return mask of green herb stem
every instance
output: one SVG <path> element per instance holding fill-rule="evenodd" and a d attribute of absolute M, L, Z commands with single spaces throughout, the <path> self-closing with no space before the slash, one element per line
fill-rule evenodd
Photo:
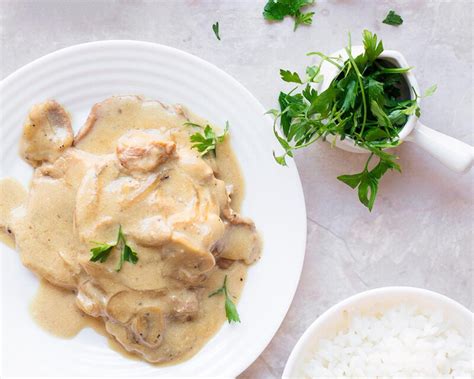
<path fill-rule="evenodd" d="M 223 285 L 215 291 L 208 295 L 209 298 L 219 294 L 224 294 L 225 298 L 225 304 L 224 302 L 226 317 L 229 323 L 234 322 L 241 322 L 237 309 L 228 291 L 227 282 L 227 275 L 225 275 Z"/>

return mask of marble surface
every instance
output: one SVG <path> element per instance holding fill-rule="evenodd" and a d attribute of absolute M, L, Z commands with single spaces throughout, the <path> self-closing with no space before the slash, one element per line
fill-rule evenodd
<path fill-rule="evenodd" d="M 401 50 L 415 70 L 420 86 L 426 88 L 434 83 L 438 83 L 438 93 L 424 102 L 422 109 L 422 121 L 433 128 L 469 143 L 473 144 L 473 1 L 424 1 L 416 0 L 394 1 L 318 1 L 315 7 L 314 25 L 292 31 L 292 20 L 274 24 L 266 23 L 260 16 L 265 0 L 231 1 L 220 0 L 154 1 L 125 0 L 109 1 L 0 1 L 0 78 L 4 77 L 28 62 L 57 49 L 83 42 L 107 39 L 137 39 L 170 45 L 201 57 L 217 65 L 239 80 L 268 108 L 275 107 L 277 92 L 283 88 L 278 75 L 279 68 L 303 69 L 310 60 L 304 53 L 314 50 L 331 52 L 345 45 L 348 31 L 352 32 L 354 44 L 360 42 L 360 33 L 365 27 L 380 34 L 386 47 Z M 308 240 L 305 263 L 299 287 L 290 310 L 279 331 L 262 355 L 242 374 L 242 378 L 275 378 L 280 376 L 292 347 L 314 319 L 330 306 L 351 295 L 370 288 L 392 285 L 406 285 L 427 288 L 448 295 L 473 310 L 473 174 L 459 175 L 451 172 L 414 146 L 406 144 L 398 148 L 403 174 L 389 173 L 383 179 L 375 208 L 371 214 L 359 204 L 355 193 L 336 179 L 339 174 L 359 170 L 365 157 L 333 149 L 326 143 L 318 143 L 297 155 L 296 159 L 304 189 L 308 218 Z M 398 10 L 406 22 L 398 28 L 381 24 L 388 9 Z M 220 22 L 222 41 L 216 41 L 211 28 L 215 20 Z"/>

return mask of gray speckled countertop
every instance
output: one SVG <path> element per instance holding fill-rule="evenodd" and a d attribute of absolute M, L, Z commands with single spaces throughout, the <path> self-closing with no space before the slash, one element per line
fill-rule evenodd
<path fill-rule="evenodd" d="M 277 24 L 268 24 L 260 17 L 265 0 L 231 1 L 220 0 L 154 1 L 123 0 L 109 1 L 0 1 L 0 77 L 3 78 L 26 63 L 52 51 L 78 43 L 106 39 L 137 39 L 165 44 L 190 52 L 215 64 L 239 80 L 269 109 L 275 106 L 280 85 L 278 68 L 302 69 L 308 61 L 304 53 L 314 50 L 333 52 L 346 44 L 348 30 L 359 43 L 361 29 L 368 28 L 380 34 L 386 47 L 401 50 L 410 64 L 416 66 L 415 73 L 422 88 L 438 83 L 438 93 L 423 103 L 422 121 L 433 128 L 473 144 L 473 1 L 447 1 L 407 0 L 403 1 L 347 0 L 319 1 L 315 7 L 314 25 L 292 31 L 292 20 Z M 397 149 L 404 174 L 389 173 L 383 179 L 374 211 L 370 214 L 358 203 L 355 193 L 336 179 L 337 174 L 361 168 L 364 157 L 330 148 L 329 144 L 319 143 L 298 154 L 296 158 L 305 194 L 308 218 L 308 239 L 305 263 L 299 287 L 289 313 L 270 345 L 242 377 L 279 378 L 290 352 L 297 340 L 314 319 L 330 306 L 351 295 L 370 288 L 391 285 L 405 285 L 422 287 L 444 293 L 473 310 L 473 173 L 461 176 L 449 171 L 414 146 L 406 144 Z M 396 9 L 406 21 L 398 28 L 381 24 L 388 9 Z M 218 42 L 212 33 L 211 24 L 220 21 L 222 41 Z"/>

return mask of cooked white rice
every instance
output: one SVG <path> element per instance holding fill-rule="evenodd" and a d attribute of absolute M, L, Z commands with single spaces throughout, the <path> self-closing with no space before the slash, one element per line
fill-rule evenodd
<path fill-rule="evenodd" d="M 339 332 L 332 340 L 320 340 L 315 355 L 303 368 L 306 377 L 319 378 L 349 377 L 356 378 L 440 378 L 470 378 L 474 377 L 472 339 L 462 335 L 445 320 L 441 312 L 431 313 L 402 305 L 387 311 L 380 317 L 370 317 L 362 316 L 354 317 L 348 330 Z"/>

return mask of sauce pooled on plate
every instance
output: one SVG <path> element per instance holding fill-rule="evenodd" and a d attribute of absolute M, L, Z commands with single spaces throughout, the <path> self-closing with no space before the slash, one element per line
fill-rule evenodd
<path fill-rule="evenodd" d="M 69 116 L 62 106 L 53 100 L 34 106 L 25 123 L 20 148 L 21 156 L 35 168 L 28 195 L 13 179 L 0 180 L 0 227 L 2 239 L 13 240 L 23 263 L 46 282 L 33 304 L 34 318 L 48 330 L 56 334 L 71 337 L 92 319 L 100 320 L 108 334 L 127 350 L 150 362 L 176 362 L 194 355 L 225 321 L 224 296 L 208 296 L 221 286 L 227 275 L 227 287 L 234 301 L 240 294 L 248 265 L 259 259 L 261 248 L 260 238 L 252 221 L 237 214 L 243 194 L 242 178 L 228 139 L 217 146 L 216 154 L 201 155 L 191 146 L 190 137 L 195 131 L 187 122 L 198 123 L 203 121 L 180 106 L 168 106 L 136 96 L 110 97 L 94 106 L 83 128 L 74 137 Z M 61 323 L 55 318 L 55 304 L 60 304 Z M 91 250 L 102 249 L 95 260 L 91 260 Z"/>

